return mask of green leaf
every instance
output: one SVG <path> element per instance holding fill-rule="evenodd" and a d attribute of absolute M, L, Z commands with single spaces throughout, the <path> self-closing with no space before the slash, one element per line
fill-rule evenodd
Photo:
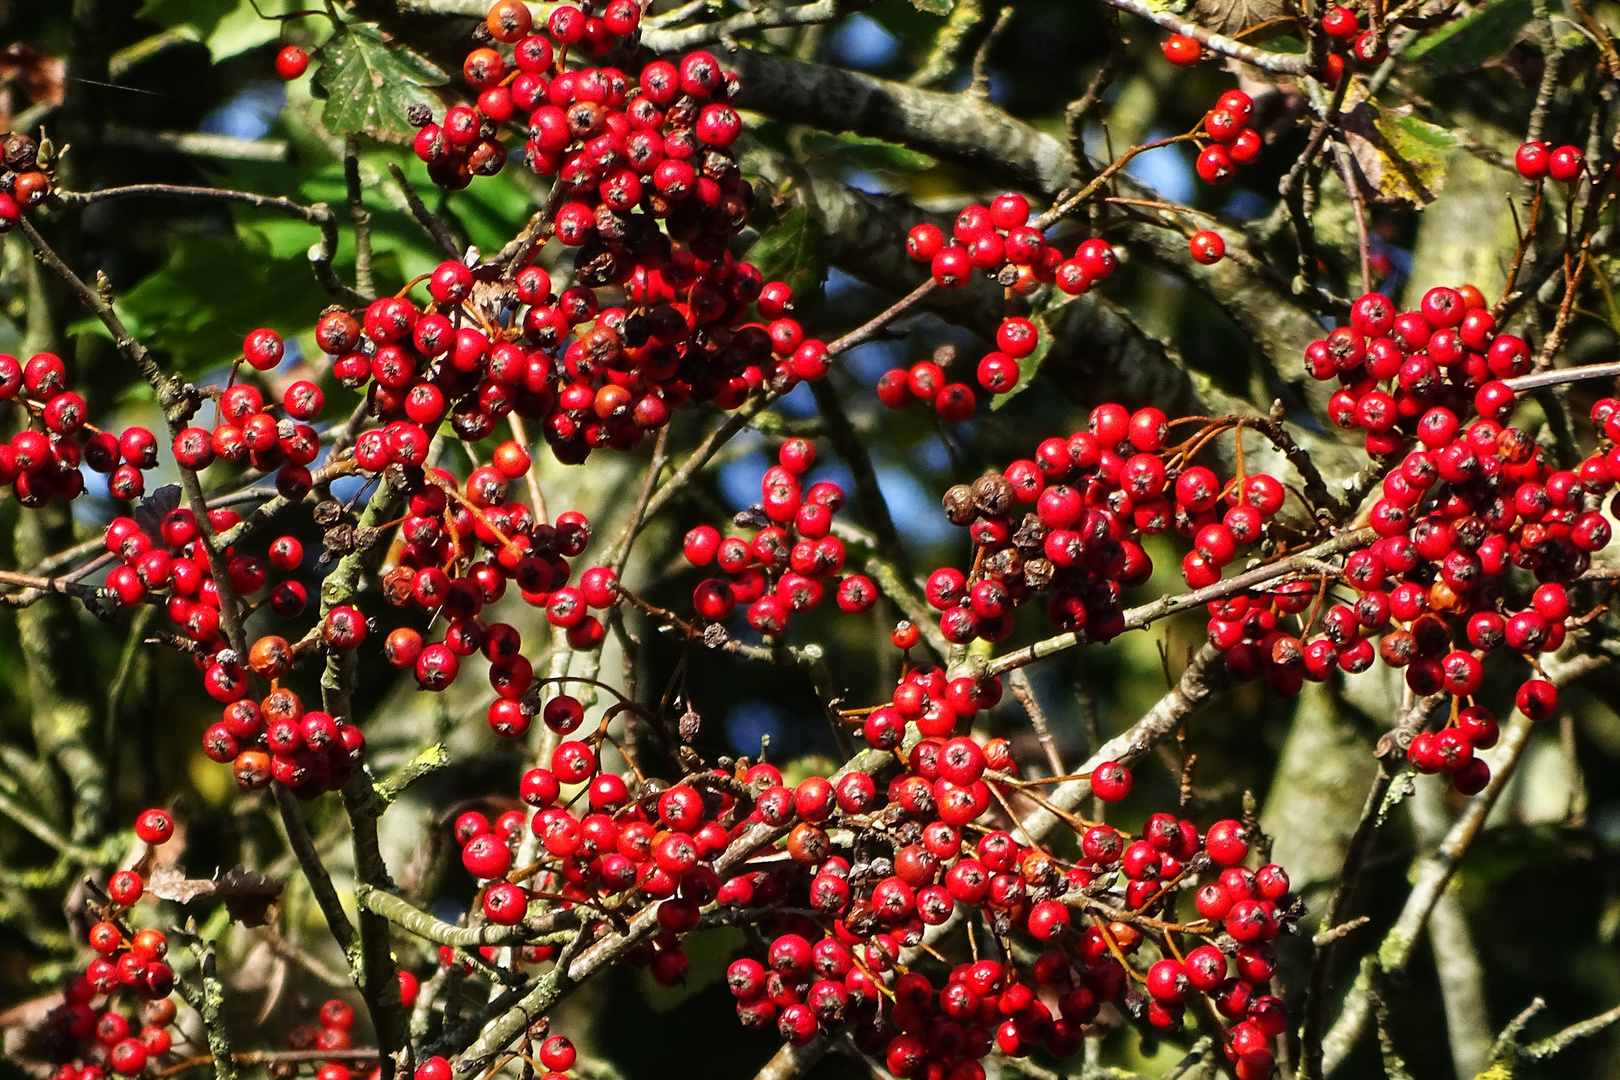
<path fill-rule="evenodd" d="M 168 29 L 189 26 L 209 49 L 212 60 L 216 62 L 279 39 L 283 25 L 281 21 L 262 17 L 247 0 L 241 0 L 234 4 L 217 0 L 147 0 L 137 15 Z M 259 9 L 266 15 L 286 14 L 296 9 L 296 0 L 260 0 Z"/>
<path fill-rule="evenodd" d="M 1037 345 L 1031 355 L 1018 361 L 1020 372 L 1019 378 L 1013 389 L 992 399 L 991 410 L 997 412 L 1026 389 L 1040 369 L 1052 347 L 1054 312 L 1049 308 L 1030 314 L 1038 330 Z"/>
<path fill-rule="evenodd" d="M 896 144 L 852 134 L 832 134 L 810 131 L 802 140 L 801 151 L 809 161 L 870 171 L 917 172 L 932 168 L 937 163 L 929 156 Z"/>
<path fill-rule="evenodd" d="M 827 235 L 821 223 L 807 207 L 801 204 L 790 207 L 776 225 L 764 231 L 750 249 L 746 259 L 758 269 L 766 281 L 780 280 L 789 285 L 800 308 L 821 295 L 829 264 Z"/>
<path fill-rule="evenodd" d="M 321 117 L 328 130 L 336 134 L 363 133 L 387 141 L 410 143 L 416 131 L 406 118 L 406 110 L 417 103 L 437 110 L 439 101 L 427 88 L 444 84 L 448 78 L 443 71 L 424 58 L 385 35 L 375 23 L 351 23 L 315 52 L 317 65 L 312 78 L 312 93 L 328 100 Z"/>
<path fill-rule="evenodd" d="M 950 15 L 955 6 L 955 0 L 912 0 L 914 7 L 923 13 L 942 17 Z"/>
<path fill-rule="evenodd" d="M 1486 5 L 1420 39 L 1406 50 L 1405 60 L 1424 60 L 1424 70 L 1435 75 L 1477 67 L 1504 55 L 1533 16 L 1531 0 L 1493 0 Z"/>
<path fill-rule="evenodd" d="M 1344 132 L 1353 156 L 1359 184 L 1367 198 L 1381 203 L 1407 203 L 1421 207 L 1433 201 L 1445 183 L 1444 159 L 1459 141 L 1453 132 L 1415 117 L 1409 106 L 1387 109 L 1365 100 L 1344 116 Z"/>
<path fill-rule="evenodd" d="M 167 264 L 116 300 L 116 305 L 132 333 L 163 357 L 166 369 L 177 370 L 190 379 L 239 356 L 244 336 L 256 327 L 267 326 L 289 336 L 305 328 L 330 298 L 315 282 L 303 253 L 277 258 L 264 234 L 245 225 L 230 235 L 195 235 L 180 237 Z M 69 333 L 107 334 L 99 320 L 86 319 L 69 327 Z"/>

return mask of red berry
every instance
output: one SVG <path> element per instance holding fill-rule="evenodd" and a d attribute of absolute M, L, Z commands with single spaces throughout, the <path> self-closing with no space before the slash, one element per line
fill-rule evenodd
<path fill-rule="evenodd" d="M 1527 179 L 1540 179 L 1548 175 L 1551 151 L 1545 142 L 1537 141 L 1529 141 L 1520 145 L 1515 155 L 1515 166 L 1520 175 Z"/>
<path fill-rule="evenodd" d="M 1091 776 L 1092 791 L 1099 798 L 1107 802 L 1119 801 L 1129 794 L 1132 778 L 1129 770 L 1118 762 L 1110 760 L 1099 763 L 1092 771 Z"/>
<path fill-rule="evenodd" d="M 1583 153 L 1575 146 L 1562 146 L 1552 151 L 1547 164 L 1548 174 L 1553 180 L 1566 184 L 1573 184 L 1585 171 L 1585 161 Z"/>
<path fill-rule="evenodd" d="M 1359 22 L 1355 12 L 1348 7 L 1336 6 L 1329 9 L 1323 16 L 1321 21 L 1324 32 L 1330 37 L 1340 41 L 1351 41 L 1360 31 Z"/>
<path fill-rule="evenodd" d="M 1236 172 L 1227 150 L 1222 146 L 1217 144 L 1206 147 L 1199 155 L 1194 166 L 1198 176 L 1207 183 L 1218 185 L 1228 182 Z"/>
<path fill-rule="evenodd" d="M 142 841 L 155 847 L 165 842 L 174 834 L 174 823 L 172 817 L 164 810 L 153 808 L 143 812 L 137 820 L 135 826 L 135 832 Z"/>
<path fill-rule="evenodd" d="M 1198 262 L 1205 265 L 1212 265 L 1218 262 L 1225 256 L 1225 242 L 1219 233 L 1212 230 L 1202 230 L 1194 234 L 1190 241 L 1190 251 L 1193 258 Z"/>
<path fill-rule="evenodd" d="M 257 370 L 266 371 L 279 365 L 285 353 L 285 346 L 282 337 L 272 330 L 262 328 L 253 331 L 244 339 L 243 354 L 248 363 Z"/>
<path fill-rule="evenodd" d="M 1172 34 L 1161 46 L 1163 54 L 1170 63 L 1179 66 L 1190 66 L 1198 62 L 1202 53 L 1202 46 L 1195 38 L 1181 34 Z"/>
<path fill-rule="evenodd" d="M 309 57 L 305 50 L 297 45 L 288 45 L 279 51 L 275 59 L 274 65 L 278 76 L 286 82 L 299 78 L 308 69 Z"/>

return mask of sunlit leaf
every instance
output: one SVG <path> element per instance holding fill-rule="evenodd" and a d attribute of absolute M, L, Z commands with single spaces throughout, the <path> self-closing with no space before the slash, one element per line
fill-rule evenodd
<path fill-rule="evenodd" d="M 1405 59 L 1423 62 L 1423 70 L 1432 75 L 1478 67 L 1491 60 L 1500 58 L 1518 37 L 1533 15 L 1531 0 L 1494 0 L 1463 18 L 1450 22 L 1413 43 L 1406 51 Z"/>
<path fill-rule="evenodd" d="M 232 234 L 179 237 L 168 263 L 115 301 L 130 331 L 162 357 L 166 365 L 191 377 L 239 356 L 244 335 L 262 325 L 289 335 L 306 326 L 330 299 L 315 281 L 303 254 L 277 258 L 266 239 L 257 229 L 243 226 Z M 107 334 L 100 321 L 90 317 L 70 327 L 70 333 Z M 310 241 L 317 239 L 314 230 L 306 231 Z"/>
<path fill-rule="evenodd" d="M 321 47 L 313 58 L 316 62 L 311 87 L 316 96 L 327 98 L 321 121 L 336 134 L 364 133 L 380 139 L 408 143 L 416 134 L 405 113 L 414 104 L 436 109 L 440 103 L 428 88 L 444 84 L 448 76 L 434 64 L 387 36 L 373 23 L 352 23 Z"/>
<path fill-rule="evenodd" d="M 1436 197 L 1445 181 L 1444 159 L 1459 141 L 1453 132 L 1415 117 L 1409 107 L 1385 109 L 1372 102 L 1363 101 L 1345 115 L 1343 128 L 1353 156 L 1359 183 L 1364 196 L 1376 202 L 1426 205 Z"/>

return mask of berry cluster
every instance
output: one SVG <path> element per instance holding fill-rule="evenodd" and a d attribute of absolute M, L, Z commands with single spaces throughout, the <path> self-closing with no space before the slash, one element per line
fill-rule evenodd
<path fill-rule="evenodd" d="M 970 205 L 956 216 L 949 239 L 938 226 L 926 222 L 913 227 L 907 237 L 907 253 L 916 261 L 929 263 L 933 281 L 944 289 L 966 286 L 977 269 L 1015 293 L 1026 294 L 1049 282 L 1073 296 L 1083 293 L 1116 270 L 1119 261 L 1111 245 L 1099 238 L 1084 240 L 1070 258 L 1048 243 L 1038 221 L 1032 221 L 1028 200 L 1016 193 L 1002 193 L 987 205 Z M 895 409 L 914 399 L 932 403 L 942 417 L 955 423 L 970 418 L 976 406 L 976 392 L 964 382 L 947 382 L 941 356 L 947 362 L 954 352 L 885 373 L 876 388 L 882 402 Z M 1008 315 L 996 329 L 996 349 L 980 358 L 975 372 L 978 385 L 992 396 L 1013 390 L 1021 380 L 1020 362 L 1034 355 L 1041 338 L 1036 323 L 1024 316 Z"/>
<path fill-rule="evenodd" d="M 546 1071 L 539 1074 L 539 1080 L 567 1080 L 566 1071 L 574 1066 L 578 1055 L 571 1041 L 566 1036 L 554 1035 L 544 1039 L 534 1054 L 534 1060 Z M 434 1055 L 418 1066 L 414 1074 L 414 1080 L 450 1080 L 454 1074 L 449 1061 L 441 1056 Z M 533 1071 L 531 1060 L 530 1076 Z"/>
<path fill-rule="evenodd" d="M 916 668 L 900 683 L 891 705 L 867 712 L 861 729 L 875 748 L 897 751 L 911 721 L 922 738 L 871 773 L 850 769 L 785 787 L 780 771 L 768 764 L 692 772 L 676 784 L 602 771 L 599 749 L 604 733 L 574 740 L 584 711 L 571 696 L 552 698 L 545 721 L 563 737 L 547 767 L 529 770 L 518 791 L 535 814 L 507 810 L 494 824 L 476 810 L 462 814 L 453 826 L 466 870 L 481 882 L 481 915 L 494 925 L 518 925 L 540 896 L 586 908 L 629 894 L 657 904 L 658 934 L 626 956 L 663 984 L 679 983 L 688 969 L 682 939 L 700 926 L 709 905 L 760 912 L 768 944 L 766 963 L 738 958 L 726 973 L 741 1022 L 802 1044 L 819 1032 L 849 1028 L 864 1051 L 882 1055 L 895 1076 L 984 1076 L 978 1061 L 994 1048 L 1018 1056 L 1038 1048 L 1071 1057 L 1101 1005 L 1112 1001 L 1159 1030 L 1179 1028 L 1186 1005 L 1202 997 L 1230 1024 L 1225 1049 L 1243 1077 L 1264 1077 L 1272 1066 L 1268 1043 L 1287 1023 L 1282 1003 L 1267 991 L 1276 963 L 1269 941 L 1299 917 L 1280 866 L 1249 868 L 1249 832 L 1240 821 L 1217 821 L 1206 833 L 1168 813 L 1151 815 L 1140 837 L 1075 818 L 1081 857 L 1071 864 L 980 821 L 999 798 L 1017 798 L 1023 786 L 1006 740 L 979 741 L 953 733 L 1000 696 L 997 680 L 947 679 L 938 668 Z M 960 908 L 982 911 L 1001 945 L 1002 960 L 967 960 L 934 976 L 901 955 Z M 786 861 L 722 878 L 713 865 L 735 838 L 762 827 L 785 840 Z M 1090 774 L 1097 794 L 1117 800 L 1130 790 L 1129 771 L 1109 761 Z M 543 848 L 538 866 L 514 869 L 527 824 Z M 1026 969 L 1012 960 L 1014 939 L 1029 939 L 1040 956 Z M 1192 896 L 1189 922 L 1174 923 L 1176 898 Z M 550 947 L 532 947 L 521 958 L 529 963 L 550 958 Z M 795 907 L 814 914 L 768 914 Z"/>
<path fill-rule="evenodd" d="M 247 789 L 260 789 L 273 780 L 309 796 L 340 787 L 363 756 L 364 738 L 357 726 L 319 711 L 305 711 L 296 693 L 274 685 L 301 657 L 322 650 L 349 651 L 363 642 L 368 625 L 357 609 L 343 604 L 330 610 L 319 633 L 293 645 L 280 635 L 268 634 L 255 641 L 246 657 L 231 648 L 222 631 L 219 584 L 197 519 L 190 509 L 179 506 L 164 516 L 153 534 L 131 517 L 116 518 L 108 527 L 104 543 L 120 563 L 108 573 L 106 585 L 118 602 L 127 606 L 158 598 L 201 674 L 204 691 L 225 706 L 223 717 L 203 734 L 203 749 L 212 760 L 232 763 L 238 784 Z M 226 547 L 221 553 L 234 595 L 247 599 L 264 594 L 266 606 L 282 618 L 297 618 L 307 607 L 307 588 L 290 577 L 272 584 L 271 571 L 292 575 L 304 560 L 303 544 L 286 534 L 270 542 L 266 560 Z M 230 529 L 242 519 L 231 509 L 209 510 L 209 528 L 216 533 Z M 273 690 L 260 701 L 250 696 L 253 675 L 272 681 Z"/>
<path fill-rule="evenodd" d="M 20 133 L 12 132 L 0 136 L 0 234 L 10 231 L 20 221 L 23 210 L 41 205 L 52 195 L 55 185 L 49 164 L 41 153 L 41 145 L 35 140 Z"/>
<path fill-rule="evenodd" d="M 320 437 L 309 422 L 319 418 L 325 405 L 324 394 L 314 382 L 300 379 L 286 387 L 280 403 L 268 401 L 262 389 L 248 382 L 233 381 L 220 393 L 213 428 L 188 427 L 177 433 L 172 446 L 177 462 L 192 469 L 203 469 L 217 461 L 244 462 L 262 473 L 274 473 L 278 492 L 289 499 L 301 499 L 312 490 L 313 481 L 308 467 L 321 453 Z M 268 372 L 281 364 L 285 356 L 285 342 L 275 331 L 262 328 L 249 333 L 243 342 L 243 360 L 255 371 Z"/>
<path fill-rule="evenodd" d="M 108 476 L 108 493 L 115 499 L 129 501 L 145 493 L 143 472 L 156 466 L 158 447 L 155 436 L 146 428 L 135 425 L 117 436 L 90 425 L 86 399 L 70 388 L 64 361 L 53 353 L 41 352 L 24 363 L 9 355 L 0 355 L 0 401 L 16 401 L 26 412 L 28 422 L 6 443 L 0 443 L 0 486 L 9 486 L 21 505 L 37 509 L 58 497 L 69 501 L 85 491 L 81 464 Z"/>
<path fill-rule="evenodd" d="M 108 882 L 106 899 L 93 906 L 97 920 L 87 931 L 87 942 L 94 954 L 86 968 L 66 985 L 63 1003 L 51 1011 L 46 1025 L 45 1052 L 48 1060 L 60 1065 L 52 1080 L 102 1080 L 110 1073 L 134 1077 L 146 1071 L 149 1061 L 169 1055 L 176 1034 L 170 1030 L 178 1011 L 170 996 L 175 986 L 174 972 L 167 962 L 167 936 L 157 929 L 131 930 L 126 915 L 144 894 L 143 868 L 149 859 L 132 869 L 115 872 Z M 174 820 L 165 810 L 150 809 L 142 813 L 135 824 L 136 836 L 151 848 L 163 844 L 174 834 Z"/>
<path fill-rule="evenodd" d="M 1322 15 L 1321 24 L 1323 31 L 1334 45 L 1334 50 L 1327 58 L 1326 82 L 1336 87 L 1343 74 L 1346 53 L 1361 66 L 1370 67 L 1381 63 L 1387 56 L 1386 42 L 1372 29 L 1362 30 L 1358 14 L 1352 9 L 1344 6 L 1333 6 Z"/>
<path fill-rule="evenodd" d="M 473 467 L 463 486 L 442 469 L 427 470 L 427 481 L 408 496 L 400 533 L 405 542 L 383 580 L 383 593 L 390 605 L 432 613 L 445 619 L 444 639 L 428 643 L 414 626 L 397 626 L 384 640 L 384 656 L 396 667 L 413 671 L 422 689 L 442 692 L 458 677 L 461 659 L 481 651 L 491 664 L 489 679 L 499 696 L 488 713 L 491 724 L 500 734 L 517 737 L 527 730 L 532 710 L 522 703 L 533 680 L 530 665 L 521 654 L 521 633 L 504 622 L 480 622 L 483 609 L 500 601 L 511 581 L 526 604 L 543 609 L 550 624 L 565 631 L 573 648 L 594 649 L 605 637 L 602 622 L 589 611 L 609 607 L 618 599 L 617 577 L 609 568 L 590 567 L 574 586 L 569 558 L 580 556 L 590 539 L 590 523 L 582 513 L 560 513 L 554 525 L 540 523 L 527 505 L 508 498 L 508 483 L 527 472 L 531 461 L 521 446 L 509 441 L 496 447 L 490 464 Z"/>
<path fill-rule="evenodd" d="M 1495 321 L 1478 289 L 1466 284 L 1460 290 L 1437 286 L 1424 294 L 1417 311 L 1398 312 L 1388 297 L 1372 292 L 1354 301 L 1349 322 L 1307 346 L 1304 359 L 1306 371 L 1321 382 L 1337 379 L 1341 386 L 1328 401 L 1328 417 L 1341 428 L 1364 430 L 1367 450 L 1374 454 L 1398 454 L 1413 436 L 1435 452 L 1455 435 L 1460 418 L 1472 413 L 1502 421 L 1514 406 L 1514 395 L 1501 381 L 1529 373 L 1533 362 L 1532 350 L 1520 336 L 1497 332 Z"/>
<path fill-rule="evenodd" d="M 804 491 L 802 478 L 815 461 L 814 446 L 805 439 L 787 440 L 779 450 L 779 464 L 768 469 L 761 480 L 762 501 L 736 519 L 755 528 L 751 536 L 724 536 L 711 525 L 699 525 L 687 533 L 682 544 L 686 560 L 696 567 L 716 566 L 725 576 L 704 579 L 694 590 L 693 607 L 700 620 L 722 623 L 739 604 L 746 609 L 748 625 L 761 634 L 776 635 L 784 631 L 791 616 L 818 608 L 832 584 L 837 605 L 845 613 L 869 612 L 878 598 L 875 584 L 863 574 L 840 575 L 846 562 L 843 541 L 830 533 L 835 516 L 845 503 L 842 487 L 829 481 L 816 482 Z"/>
<path fill-rule="evenodd" d="M 1204 182 L 1214 185 L 1226 184 L 1235 176 L 1237 167 L 1255 162 L 1265 146 L 1257 131 L 1248 125 L 1253 115 L 1254 105 L 1251 96 L 1242 90 L 1232 89 L 1222 94 L 1202 122 L 1203 133 L 1211 140 L 1203 147 L 1195 161 L 1195 172 Z"/>
<path fill-rule="evenodd" d="M 1525 179 L 1536 180 L 1548 177 L 1559 183 L 1573 187 L 1586 173 L 1585 157 L 1580 149 L 1572 145 L 1566 145 L 1553 148 L 1543 141 L 1527 141 L 1518 148 L 1515 155 L 1515 168 Z"/>
<path fill-rule="evenodd" d="M 507 123 L 526 123 L 525 162 L 536 174 L 555 178 L 557 203 L 548 234 L 572 250 L 576 284 L 553 297 L 551 278 L 538 266 L 524 267 L 509 287 L 522 309 L 497 344 L 470 327 L 433 323 L 430 344 L 416 332 L 416 353 L 438 359 L 445 397 L 468 396 L 451 420 L 459 432 L 481 438 L 505 411 L 543 419 L 546 437 L 561 461 L 581 462 L 593 447 L 628 449 L 689 398 L 735 409 L 764 386 L 778 392 L 825 374 L 830 360 L 824 343 L 806 336 L 791 313 L 792 290 L 733 257 L 728 248 L 749 215 L 753 196 L 728 148 L 741 131 L 741 118 L 727 102 L 737 84 L 710 53 L 694 52 L 675 65 L 658 59 L 642 68 L 637 82 L 615 67 L 564 68 L 569 48 L 599 58 L 637 30 L 641 9 L 631 0 L 613 0 L 599 17 L 565 4 L 551 11 L 544 34 L 532 33 L 528 9 L 518 2 L 496 5 L 487 22 L 497 44 L 511 46 L 512 60 L 492 46 L 475 49 L 465 60 L 464 77 L 480 93 L 474 106 L 452 106 L 438 123 L 425 116 L 414 147 L 438 183 L 453 189 L 500 170 L 507 154 L 498 137 Z M 472 294 L 475 271 L 447 262 L 433 277 L 434 300 L 449 314 Z M 397 362 L 396 399 L 412 392 L 417 364 Z M 597 288 L 623 296 L 628 308 L 601 308 Z M 406 325 L 388 343 L 410 334 Z"/>
<path fill-rule="evenodd" d="M 1167 417 L 1149 406 L 1133 413 L 1114 403 L 1093 408 L 1087 430 L 1041 442 L 1033 456 L 945 492 L 945 511 L 952 524 L 967 527 L 975 549 L 969 573 L 943 566 L 929 577 L 926 600 L 941 613 L 941 630 L 949 641 L 1002 640 L 1011 632 L 1014 607 L 1035 593 L 1046 593 L 1049 621 L 1061 631 L 1084 631 L 1093 640 L 1106 640 L 1122 630 L 1122 589 L 1144 583 L 1152 573 L 1152 561 L 1139 540 L 1173 530 L 1196 541 L 1183 563 L 1183 573 L 1194 588 L 1213 583 L 1242 546 L 1259 542 L 1266 522 L 1280 509 L 1286 489 L 1269 474 L 1251 475 L 1223 486 L 1210 468 L 1186 462 L 1214 433 L 1203 432 L 1179 446 L 1166 447 Z M 1018 507 L 1032 504 L 1034 511 L 1017 516 Z"/>
<path fill-rule="evenodd" d="M 1081 858 L 1069 865 L 1037 847 L 1021 847 L 1009 832 L 972 825 L 990 802 L 987 779 L 1008 797 L 1018 790 L 1005 743 L 932 736 L 915 745 L 883 796 L 865 773 L 809 778 L 792 790 L 775 784 L 759 793 L 755 816 L 785 830 L 792 866 L 731 879 L 719 889 L 721 903 L 807 906 L 816 916 L 779 916 L 761 925 L 770 942 L 764 963 L 746 957 L 732 963 L 726 977 L 744 1025 L 775 1028 L 786 1041 L 803 1044 L 820 1031 L 849 1027 L 862 1050 L 880 1056 L 898 1077 L 983 1077 L 980 1061 L 992 1048 L 1016 1057 L 1040 1048 L 1058 1057 L 1072 1057 L 1100 1007 L 1113 1001 L 1161 1031 L 1178 1028 L 1187 1003 L 1205 994 L 1224 1017 L 1237 1021 L 1227 1032 L 1227 1052 L 1245 1077 L 1267 1076 L 1272 1062 L 1265 1045 L 1286 1024 L 1281 1002 L 1265 992 L 1276 963 L 1268 942 L 1290 918 L 1287 876 L 1276 866 L 1245 870 L 1250 847 L 1240 822 L 1219 822 L 1202 837 L 1191 823 L 1156 813 L 1136 840 L 1109 826 L 1076 821 Z M 903 955 L 960 908 L 983 913 L 1001 942 L 1002 960 L 968 959 L 933 977 Z M 1214 877 L 1197 892 L 1197 919 L 1161 936 L 1130 916 L 1158 908 L 1208 873 Z M 1026 969 L 1012 960 L 1020 938 L 1038 955 Z M 846 854 L 828 836 L 838 825 L 856 835 Z M 1128 961 L 1145 946 L 1159 955 L 1142 973 Z M 1183 933 L 1204 939 L 1185 954 L 1173 939 Z M 1083 910 L 1091 915 L 1090 925 L 1073 924 Z"/>
<path fill-rule="evenodd" d="M 330 999 L 321 1004 L 316 1013 L 314 1024 L 294 1026 L 284 1037 L 283 1044 L 286 1050 L 296 1052 L 325 1052 L 350 1050 L 354 1047 L 353 1036 L 356 1014 L 352 1006 L 340 999 Z M 374 1063 L 357 1060 L 329 1059 L 323 1063 L 317 1063 L 314 1080 L 352 1080 L 362 1076 L 375 1080 L 380 1076 L 380 1068 Z"/>

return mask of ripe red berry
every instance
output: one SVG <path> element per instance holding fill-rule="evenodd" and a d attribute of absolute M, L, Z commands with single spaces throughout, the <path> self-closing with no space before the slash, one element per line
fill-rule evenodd
<path fill-rule="evenodd" d="M 144 884 L 140 876 L 133 871 L 125 870 L 114 873 L 108 882 L 108 894 L 114 902 L 123 906 L 131 906 L 139 900 L 144 891 Z"/>
<path fill-rule="evenodd" d="M 1226 252 L 1224 240 L 1219 233 L 1212 230 L 1201 230 L 1193 235 L 1190 241 L 1190 252 L 1195 261 L 1205 265 L 1213 265 L 1221 260 Z"/>
<path fill-rule="evenodd" d="M 576 1052 L 570 1040 L 563 1036 L 555 1035 L 549 1037 L 542 1042 L 539 1054 L 541 1064 L 555 1072 L 564 1072 L 573 1067 L 576 1059 Z"/>
<path fill-rule="evenodd" d="M 1195 38 L 1180 34 L 1174 34 L 1165 40 L 1161 47 L 1164 56 L 1171 63 L 1178 66 L 1190 66 L 1198 62 L 1202 53 L 1202 46 Z"/>
<path fill-rule="evenodd" d="M 291 81 L 300 77 L 307 70 L 309 59 L 307 52 L 297 45 L 288 45 L 281 49 L 276 56 L 274 64 L 277 75 L 285 81 Z"/>
<path fill-rule="evenodd" d="M 1132 779 L 1129 769 L 1117 762 L 1112 760 L 1099 763 L 1092 771 L 1091 776 L 1092 791 L 1099 798 L 1107 802 L 1119 801 L 1128 795 L 1131 787 Z"/>
<path fill-rule="evenodd" d="M 1551 150 L 1545 142 L 1537 141 L 1529 141 L 1520 145 L 1515 155 L 1515 166 L 1520 175 L 1527 179 L 1540 179 L 1548 175 L 1551 154 Z"/>
<path fill-rule="evenodd" d="M 164 810 L 154 808 L 144 811 L 136 821 L 135 832 L 142 841 L 150 845 L 155 846 L 165 843 L 174 833 L 174 823 L 172 817 Z"/>
<path fill-rule="evenodd" d="M 257 370 L 265 371 L 275 367 L 281 362 L 285 352 L 285 346 L 282 337 L 272 330 L 263 328 L 252 331 L 244 340 L 243 354 L 248 363 Z"/>
<path fill-rule="evenodd" d="M 1585 161 L 1583 153 L 1577 147 L 1565 145 L 1552 151 L 1547 163 L 1548 174 L 1553 180 L 1566 184 L 1572 184 L 1585 172 Z"/>
<path fill-rule="evenodd" d="M 1218 185 L 1228 182 L 1236 172 L 1226 148 L 1218 144 L 1214 144 L 1205 148 L 1199 155 L 1195 163 L 1195 170 L 1198 176 L 1207 183 Z"/>
<path fill-rule="evenodd" d="M 1331 38 L 1341 41 L 1351 41 L 1360 31 L 1359 22 L 1356 14 L 1352 9 L 1342 6 L 1336 6 L 1328 9 L 1321 21 L 1323 29 Z"/>

